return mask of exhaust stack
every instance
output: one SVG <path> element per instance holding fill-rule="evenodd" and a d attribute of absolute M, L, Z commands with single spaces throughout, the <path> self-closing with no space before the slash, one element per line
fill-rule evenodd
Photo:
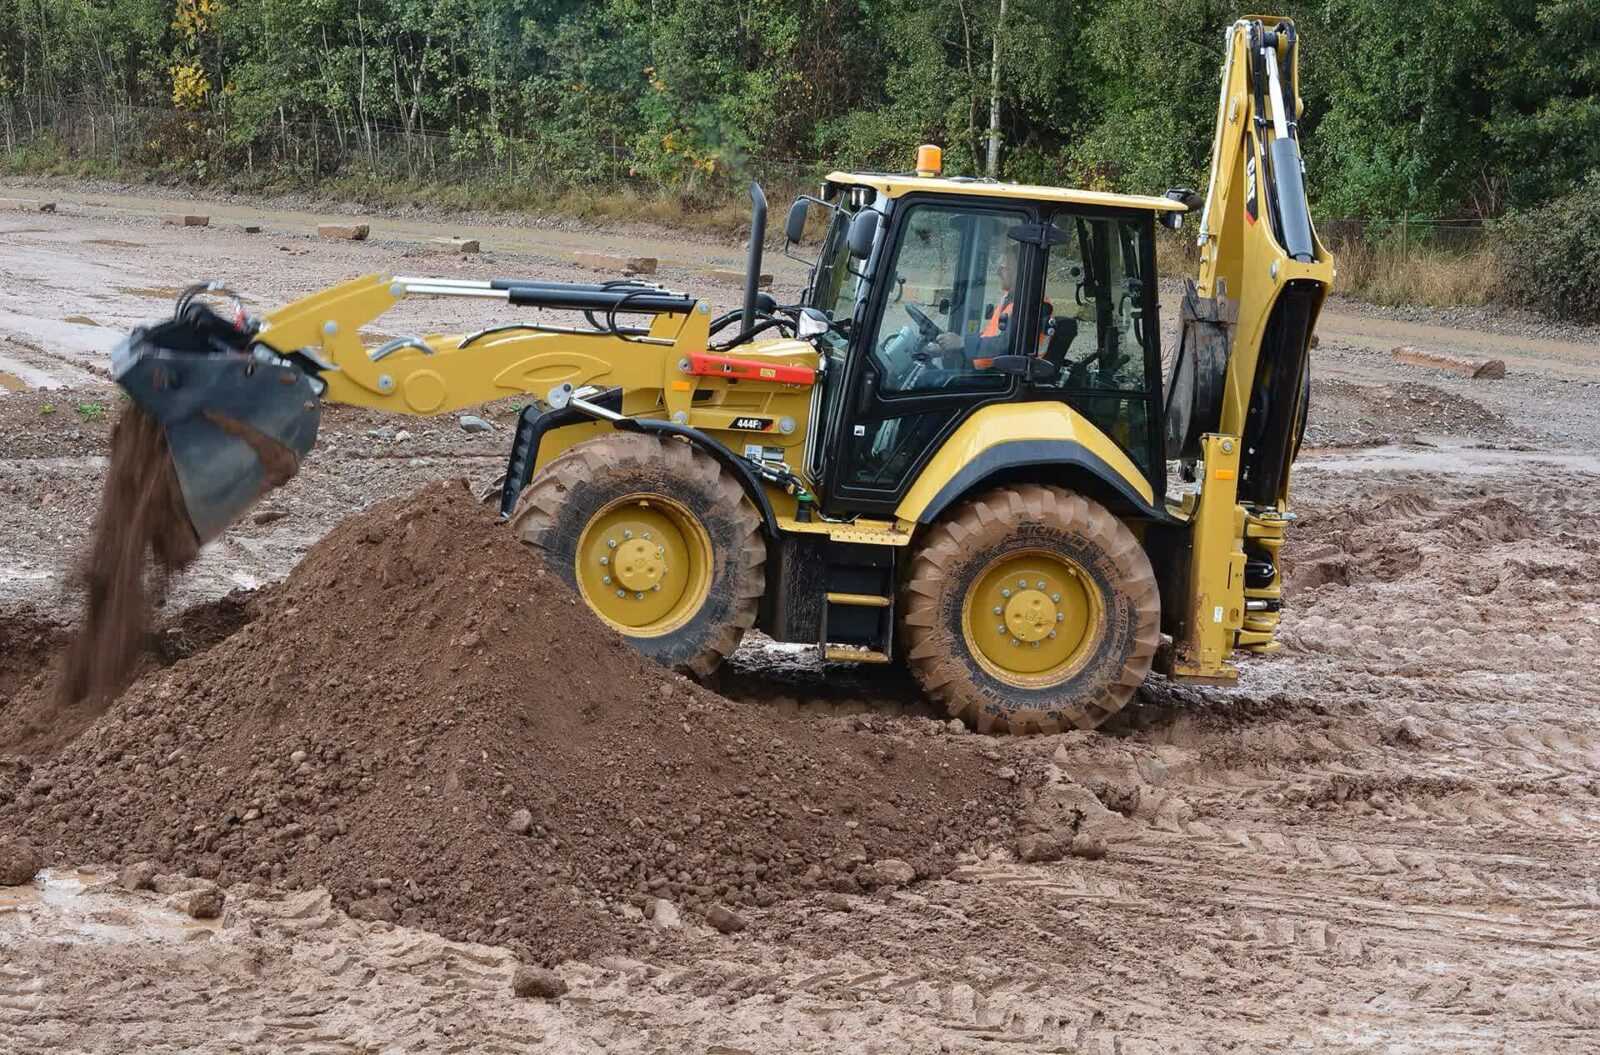
<path fill-rule="evenodd" d="M 763 254 L 767 215 L 767 202 L 764 192 L 758 182 L 752 181 L 750 188 L 752 204 L 752 223 L 747 258 L 746 286 L 742 310 L 740 340 L 748 337 L 756 324 L 756 309 Z"/>

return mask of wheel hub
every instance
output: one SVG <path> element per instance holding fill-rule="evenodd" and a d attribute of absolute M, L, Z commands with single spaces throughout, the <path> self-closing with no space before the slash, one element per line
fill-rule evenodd
<path fill-rule="evenodd" d="M 614 563 L 618 580 L 625 589 L 636 593 L 655 589 L 667 572 L 664 547 L 649 539 L 641 537 L 624 542 L 615 551 Z"/>
<path fill-rule="evenodd" d="M 965 608 L 966 635 L 979 661 L 1000 679 L 1023 688 L 1052 684 L 1069 677 L 1085 660 L 1103 631 L 1104 613 L 1098 586 L 1076 562 L 1060 553 L 1048 551 L 1022 551 L 1001 556 L 983 570 L 968 590 Z"/>
<path fill-rule="evenodd" d="M 578 589 L 591 608 L 614 627 L 629 636 L 659 636 L 681 625 L 699 609 L 710 585 L 710 539 L 692 513 L 678 502 L 661 495 L 632 495 L 616 500 L 599 510 L 584 528 L 577 547 L 576 566 Z"/>
<path fill-rule="evenodd" d="M 1045 639 L 1055 629 L 1057 606 L 1043 590 L 1030 588 L 1013 594 L 1005 607 L 1005 622 L 1012 636 L 1026 643 L 1036 642 Z"/>

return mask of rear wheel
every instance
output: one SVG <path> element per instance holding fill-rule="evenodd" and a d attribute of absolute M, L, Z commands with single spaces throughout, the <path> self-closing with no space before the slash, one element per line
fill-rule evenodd
<path fill-rule="evenodd" d="M 707 677 L 736 647 L 753 622 L 764 587 L 765 547 L 760 535 L 760 520 L 737 481 L 712 458 L 681 441 L 631 433 L 616 433 L 580 443 L 550 462 L 530 483 L 513 514 L 512 525 L 520 539 L 544 551 L 550 566 L 577 591 L 591 610 L 644 654 L 663 664 Z"/>
<path fill-rule="evenodd" d="M 1122 707 L 1147 676 L 1159 641 L 1159 593 L 1151 566 L 1138 538 L 1103 506 L 1063 489 L 1037 484 L 995 490 L 956 508 L 932 528 L 915 556 L 902 610 L 910 668 L 923 687 L 955 716 L 983 731 L 1025 733 L 1096 727 Z"/>

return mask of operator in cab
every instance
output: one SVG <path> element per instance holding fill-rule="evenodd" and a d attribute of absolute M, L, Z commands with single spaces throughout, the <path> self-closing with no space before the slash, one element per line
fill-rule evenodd
<path fill-rule="evenodd" d="M 991 309 L 977 337 L 967 337 L 954 333 L 943 333 L 935 342 L 946 366 L 990 369 L 993 358 L 1012 352 L 1010 330 L 1016 299 L 1016 282 L 1019 269 L 1020 246 L 1012 242 L 1000 253 L 997 265 L 996 284 L 1001 292 L 1001 298 Z M 1042 354 L 1048 341 L 1048 335 L 1043 323 L 1051 317 L 1052 307 L 1046 302 L 1042 307 L 1041 323 L 1035 354 Z"/>

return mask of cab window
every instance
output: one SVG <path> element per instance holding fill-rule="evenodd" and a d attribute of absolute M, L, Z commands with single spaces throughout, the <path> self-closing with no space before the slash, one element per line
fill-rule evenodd
<path fill-rule="evenodd" d="M 1148 475 L 1152 468 L 1152 411 L 1156 380 L 1152 365 L 1159 353 L 1158 336 L 1147 323 L 1147 286 L 1155 277 L 1146 274 L 1151 226 L 1147 218 L 1092 216 L 1058 213 L 1052 221 L 1059 236 L 1046 255 L 1044 291 L 1049 336 L 1044 354 L 1060 368 L 1054 379 L 1038 387 L 1055 391 L 1120 446 Z"/>
<path fill-rule="evenodd" d="M 892 266 L 885 270 L 889 283 L 887 302 L 871 345 L 885 394 L 943 391 L 996 391 L 1008 388 L 1008 377 L 989 368 L 988 359 L 1006 352 L 1015 335 L 1010 319 L 1018 281 L 1018 244 L 1006 235 L 1028 219 L 1022 212 L 929 204 L 912 205 L 903 223 Z"/>
<path fill-rule="evenodd" d="M 1144 393 L 1147 382 L 1145 315 L 1144 239 L 1146 226 L 1135 220 L 1057 216 L 1054 224 L 1066 241 L 1051 247 L 1047 259 L 1044 300 L 1052 317 L 1047 325 L 1057 337 L 1048 351 L 1062 369 L 1053 385 L 1060 388 Z"/>

